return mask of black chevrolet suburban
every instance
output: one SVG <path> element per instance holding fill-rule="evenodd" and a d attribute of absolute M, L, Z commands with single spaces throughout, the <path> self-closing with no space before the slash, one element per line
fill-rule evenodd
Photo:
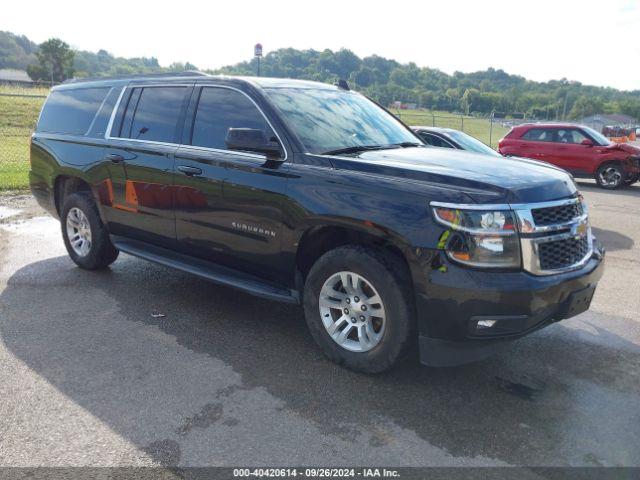
<path fill-rule="evenodd" d="M 381 372 L 395 365 L 417 346 L 422 363 L 435 366 L 456 365 L 484 357 L 501 344 L 587 310 L 603 268 L 603 251 L 592 236 L 585 204 L 571 176 L 549 164 L 426 147 L 415 134 L 387 111 L 341 82 L 337 86 L 297 80 L 214 76 L 196 73 L 75 81 L 53 88 L 42 110 L 31 144 L 30 189 L 43 207 L 61 220 L 62 236 L 71 259 L 83 269 L 102 269 L 114 262 L 120 251 L 269 299 L 302 304 L 309 330 L 329 359 L 361 372 Z"/>

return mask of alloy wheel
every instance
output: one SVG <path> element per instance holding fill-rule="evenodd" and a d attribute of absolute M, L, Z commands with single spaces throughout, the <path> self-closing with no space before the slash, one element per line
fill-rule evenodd
<path fill-rule="evenodd" d="M 88 255 L 91 249 L 92 241 L 91 227 L 88 219 L 84 212 L 75 206 L 68 211 L 66 222 L 66 229 L 69 242 L 74 252 L 81 257 Z"/>
<path fill-rule="evenodd" d="M 386 321 L 385 307 L 379 294 L 373 285 L 364 277 L 353 272 L 343 271 L 334 274 L 326 280 L 320 292 L 319 305 L 320 313 L 323 324 L 327 332 L 336 343 L 347 350 L 354 352 L 365 352 L 372 349 L 380 343 L 384 333 Z"/>
<path fill-rule="evenodd" d="M 616 186 L 620 184 L 622 180 L 622 176 L 618 169 L 613 167 L 606 167 L 599 172 L 599 178 L 602 185 L 609 186 Z"/>

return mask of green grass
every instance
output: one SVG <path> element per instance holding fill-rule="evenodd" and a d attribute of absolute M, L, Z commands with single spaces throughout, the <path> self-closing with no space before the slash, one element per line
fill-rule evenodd
<path fill-rule="evenodd" d="M 29 156 L 29 136 L 28 132 L 19 131 L 14 135 L 7 135 L 6 131 L 0 129 L 1 138 L 0 149 L 0 191 L 5 190 L 20 190 L 28 188 Z"/>
<path fill-rule="evenodd" d="M 29 138 L 35 126 L 44 98 L 13 97 L 0 95 L 0 190 L 20 190 L 28 188 L 29 154 Z M 48 94 L 48 89 L 39 88 L 35 89 L 27 88 L 0 86 L 0 94 L 37 95 L 44 95 Z"/>
<path fill-rule="evenodd" d="M 497 147 L 498 141 L 507 133 L 509 129 L 504 127 L 497 122 L 491 123 L 490 119 L 458 115 L 447 112 L 422 110 L 392 110 L 405 124 L 412 126 L 431 126 L 456 129 L 461 130 L 485 143 L 493 148 Z"/>

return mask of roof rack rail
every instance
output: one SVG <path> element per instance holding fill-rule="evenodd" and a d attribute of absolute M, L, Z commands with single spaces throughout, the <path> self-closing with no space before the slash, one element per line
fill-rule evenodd
<path fill-rule="evenodd" d="M 88 82 L 91 81 L 114 80 L 133 78 L 152 78 L 175 77 L 207 76 L 211 76 L 204 72 L 193 70 L 189 70 L 187 71 L 154 73 L 138 74 L 127 74 L 108 76 L 100 76 L 76 78 L 69 79 L 64 81 L 63 84 Z"/>

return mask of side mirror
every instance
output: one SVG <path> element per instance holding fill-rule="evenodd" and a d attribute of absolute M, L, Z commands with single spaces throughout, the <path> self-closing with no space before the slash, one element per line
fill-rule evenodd
<path fill-rule="evenodd" d="M 593 147 L 594 143 L 589 139 L 584 139 L 581 143 L 581 145 L 588 147 Z"/>
<path fill-rule="evenodd" d="M 229 128 L 225 141 L 226 146 L 230 150 L 246 151 L 251 152 L 256 152 L 265 154 L 269 160 L 277 160 L 281 159 L 281 148 L 279 143 L 271 141 L 267 139 L 263 130 L 247 128 Z"/>

